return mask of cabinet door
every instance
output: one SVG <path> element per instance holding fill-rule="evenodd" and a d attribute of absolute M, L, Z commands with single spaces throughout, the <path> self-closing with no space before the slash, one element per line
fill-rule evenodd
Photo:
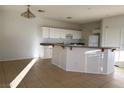
<path fill-rule="evenodd" d="M 73 34 L 72 30 L 65 30 L 65 39 L 68 34 L 74 35 Z"/>
<path fill-rule="evenodd" d="M 73 37 L 73 39 L 81 39 L 82 35 L 81 31 L 71 30 L 66 30 L 65 34 L 66 32 L 66 36 L 67 34 L 71 34 Z"/>
<path fill-rule="evenodd" d="M 65 39 L 66 37 L 66 30 L 64 29 L 60 29 L 60 38 Z"/>
<path fill-rule="evenodd" d="M 84 49 L 77 48 L 73 48 L 71 51 L 70 48 L 67 48 L 67 56 L 66 54 L 67 58 L 67 64 L 66 62 L 67 67 L 67 71 L 81 72 L 84 72 L 85 68 L 84 65 L 85 67 L 85 60 L 84 62 L 85 57 L 84 53 Z"/>
<path fill-rule="evenodd" d="M 52 58 L 52 46 L 44 46 L 44 58 Z"/>
<path fill-rule="evenodd" d="M 50 38 L 61 38 L 61 34 L 59 30 L 60 29 L 54 28 L 50 28 Z"/>
<path fill-rule="evenodd" d="M 61 58 L 60 54 L 62 54 L 60 52 L 62 48 L 57 46 L 55 46 L 53 47 L 52 58 L 52 64 L 53 64 L 61 68 L 60 63 L 60 58 L 61 60 L 60 56 Z M 63 60 L 63 59 L 62 58 L 62 60 Z"/>
<path fill-rule="evenodd" d="M 121 40 L 120 49 L 123 50 L 124 50 L 124 29 L 121 29 Z"/>
<path fill-rule="evenodd" d="M 87 59 L 86 57 L 87 60 L 86 65 L 87 63 L 86 70 L 87 68 L 86 72 L 89 73 L 99 73 L 99 56 L 95 53 L 93 54 L 92 52 L 91 54 L 87 54 Z"/>
<path fill-rule="evenodd" d="M 49 38 L 50 36 L 50 28 L 46 27 L 42 27 L 42 37 L 45 38 Z"/>
<path fill-rule="evenodd" d="M 81 31 L 73 31 L 73 39 L 81 39 L 82 35 Z"/>
<path fill-rule="evenodd" d="M 120 38 L 121 32 L 120 34 L 121 30 L 118 28 L 113 28 L 115 27 L 111 28 L 106 28 L 103 30 L 102 37 L 102 46 L 105 47 L 119 47 L 120 45 Z"/>

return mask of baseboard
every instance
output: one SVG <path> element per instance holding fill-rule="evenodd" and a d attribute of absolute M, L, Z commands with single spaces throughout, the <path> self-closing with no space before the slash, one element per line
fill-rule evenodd
<path fill-rule="evenodd" d="M 28 57 L 30 58 L 20 58 L 12 59 L 4 60 L 0 60 L 0 62 L 9 61 L 18 61 L 30 59 L 33 59 L 33 57 Z"/>
<path fill-rule="evenodd" d="M 115 65 L 117 65 L 119 67 L 124 67 L 124 62 L 116 62 Z"/>

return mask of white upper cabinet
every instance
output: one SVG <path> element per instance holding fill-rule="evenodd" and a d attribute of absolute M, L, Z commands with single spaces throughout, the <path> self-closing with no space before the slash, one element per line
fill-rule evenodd
<path fill-rule="evenodd" d="M 73 31 L 71 30 L 66 30 L 64 31 L 65 37 L 65 39 L 67 35 L 70 34 L 73 36 Z"/>
<path fill-rule="evenodd" d="M 50 36 L 50 28 L 46 27 L 42 27 L 42 37 L 45 38 L 49 38 Z"/>
<path fill-rule="evenodd" d="M 73 37 L 73 39 L 81 39 L 82 35 L 82 32 L 80 31 L 72 30 L 64 29 L 56 28 L 42 27 L 42 34 L 43 38 L 59 38 L 59 39 L 61 38 L 65 39 L 66 37 L 66 35 L 71 34 Z"/>
<path fill-rule="evenodd" d="M 120 28 L 116 28 L 112 27 L 114 28 L 104 28 L 104 30 L 102 34 L 102 42 L 103 40 L 102 45 L 104 47 L 119 47 L 120 45 L 120 41 L 121 37 L 120 39 L 121 31 L 121 29 Z"/>
<path fill-rule="evenodd" d="M 66 35 L 71 34 L 73 37 L 73 39 L 81 39 L 82 37 L 82 32 L 81 31 L 71 30 L 66 30 L 65 33 L 65 38 L 66 36 Z"/>
<path fill-rule="evenodd" d="M 121 30 L 121 36 L 120 49 L 123 50 L 124 50 L 124 28 L 122 29 Z"/>
<path fill-rule="evenodd" d="M 60 38 L 60 31 L 58 29 L 54 28 L 50 28 L 50 38 Z"/>
<path fill-rule="evenodd" d="M 118 21 L 116 20 L 118 19 L 109 18 L 111 19 L 107 19 L 103 20 L 102 25 L 102 31 L 101 38 L 102 36 L 101 40 L 102 38 L 101 42 L 102 40 L 101 45 L 103 47 L 120 47 L 121 41 L 121 26 L 120 26 Z"/>
<path fill-rule="evenodd" d="M 60 38 L 65 39 L 66 37 L 66 33 L 65 35 L 66 31 L 65 29 L 59 29 L 60 33 Z"/>
<path fill-rule="evenodd" d="M 81 39 L 82 37 L 82 32 L 80 31 L 73 31 L 73 39 Z"/>

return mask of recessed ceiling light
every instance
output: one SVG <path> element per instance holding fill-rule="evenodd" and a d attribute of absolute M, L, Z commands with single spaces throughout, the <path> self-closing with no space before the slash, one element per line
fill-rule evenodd
<path fill-rule="evenodd" d="M 91 10 L 91 8 L 88 8 L 88 10 Z"/>
<path fill-rule="evenodd" d="M 72 17 L 65 17 L 68 19 L 72 19 Z"/>
<path fill-rule="evenodd" d="M 44 10 L 38 10 L 38 12 L 40 12 L 44 13 L 46 11 Z"/>

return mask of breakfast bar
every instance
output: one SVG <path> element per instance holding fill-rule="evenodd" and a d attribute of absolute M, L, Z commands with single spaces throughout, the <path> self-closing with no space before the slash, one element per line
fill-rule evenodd
<path fill-rule="evenodd" d="M 109 74 L 113 72 L 114 72 L 114 50 L 116 50 L 116 48 L 98 47 L 90 47 L 79 45 L 67 45 L 58 44 L 54 45 L 52 52 L 52 64 L 55 65 L 60 68 L 66 71 L 79 72 L 86 73 L 103 74 Z"/>

